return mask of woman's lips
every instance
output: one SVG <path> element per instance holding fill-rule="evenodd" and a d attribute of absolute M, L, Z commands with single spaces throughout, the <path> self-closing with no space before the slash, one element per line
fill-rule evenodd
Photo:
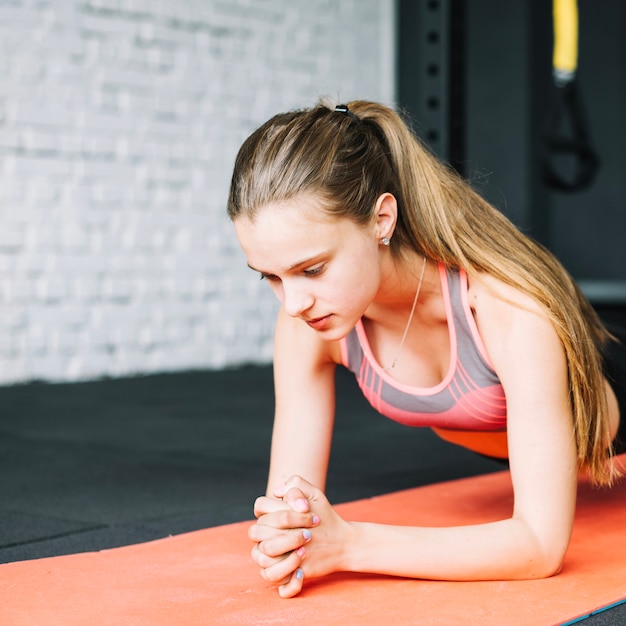
<path fill-rule="evenodd" d="M 307 324 L 312 328 L 316 330 L 322 330 L 326 328 L 330 322 L 331 315 L 327 315 L 322 317 L 306 321 Z"/>

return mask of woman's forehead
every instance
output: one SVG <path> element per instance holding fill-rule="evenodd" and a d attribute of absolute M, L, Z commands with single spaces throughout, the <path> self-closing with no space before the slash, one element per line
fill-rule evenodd
<path fill-rule="evenodd" d="M 269 270 L 269 265 L 279 265 L 282 271 L 300 265 L 305 261 L 320 257 L 339 247 L 348 245 L 352 238 L 363 236 L 363 228 L 346 218 L 333 217 L 322 209 L 314 210 L 308 203 L 292 202 L 283 202 L 264 207 L 253 220 L 243 217 L 237 218 L 234 223 L 239 242 L 248 258 L 248 262 L 254 269 Z"/>
<path fill-rule="evenodd" d="M 281 231 L 305 229 L 317 229 L 321 230 L 342 227 L 347 227 L 354 223 L 346 217 L 334 215 L 327 209 L 322 201 L 310 196 L 299 196 L 292 199 L 267 204 L 256 211 L 252 217 L 240 217 L 235 220 L 235 226 L 242 223 L 247 230 L 282 232 Z"/>

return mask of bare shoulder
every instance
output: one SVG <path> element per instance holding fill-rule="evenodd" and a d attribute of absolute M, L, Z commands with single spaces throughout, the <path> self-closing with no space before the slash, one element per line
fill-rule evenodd
<path fill-rule="evenodd" d="M 539 314 L 543 314 L 541 307 L 535 300 L 520 290 L 486 273 L 478 273 L 468 279 L 468 290 L 470 305 L 481 312 L 486 314 L 504 311 L 512 312 L 517 310 Z"/>
<path fill-rule="evenodd" d="M 518 289 L 490 275 L 483 273 L 470 278 L 468 294 L 470 304 L 479 332 L 494 365 L 502 365 L 506 362 L 522 364 L 524 354 L 528 357 L 542 358 L 551 354 L 556 355 L 561 353 L 562 348 L 554 326 L 538 302 Z"/>

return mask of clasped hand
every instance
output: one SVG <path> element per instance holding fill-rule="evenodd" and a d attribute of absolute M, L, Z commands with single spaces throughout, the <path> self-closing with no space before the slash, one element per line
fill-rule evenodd
<path fill-rule="evenodd" d="M 325 575 L 340 569 L 347 535 L 350 525 L 338 516 L 322 492 L 299 476 L 294 476 L 273 492 L 274 497 L 262 496 L 255 501 L 254 512 L 257 521 L 249 530 L 249 538 L 253 541 L 252 558 L 261 568 L 261 575 L 270 582 L 278 586 L 279 595 L 284 598 L 296 596 L 301 590 L 305 578 Z"/>

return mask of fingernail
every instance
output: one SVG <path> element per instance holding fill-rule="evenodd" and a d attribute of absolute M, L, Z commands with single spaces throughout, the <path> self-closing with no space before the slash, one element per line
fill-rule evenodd
<path fill-rule="evenodd" d="M 298 580 L 302 580 L 304 575 L 304 573 L 302 569 L 300 568 L 298 568 L 295 573 L 296 577 Z"/>
<path fill-rule="evenodd" d="M 298 498 L 295 503 L 296 509 L 300 512 L 307 512 L 309 507 L 308 505 L 308 501 L 303 498 Z"/>
<path fill-rule="evenodd" d="M 313 515 L 312 522 L 314 525 L 318 525 L 320 523 L 320 519 L 318 515 Z"/>
<path fill-rule="evenodd" d="M 303 536 L 304 538 L 307 542 L 311 540 L 312 534 L 308 529 L 304 529 L 303 532 Z"/>
<path fill-rule="evenodd" d="M 303 547 L 301 547 L 297 549 L 296 552 L 301 559 L 304 558 L 304 557 L 306 553 L 306 549 Z"/>

